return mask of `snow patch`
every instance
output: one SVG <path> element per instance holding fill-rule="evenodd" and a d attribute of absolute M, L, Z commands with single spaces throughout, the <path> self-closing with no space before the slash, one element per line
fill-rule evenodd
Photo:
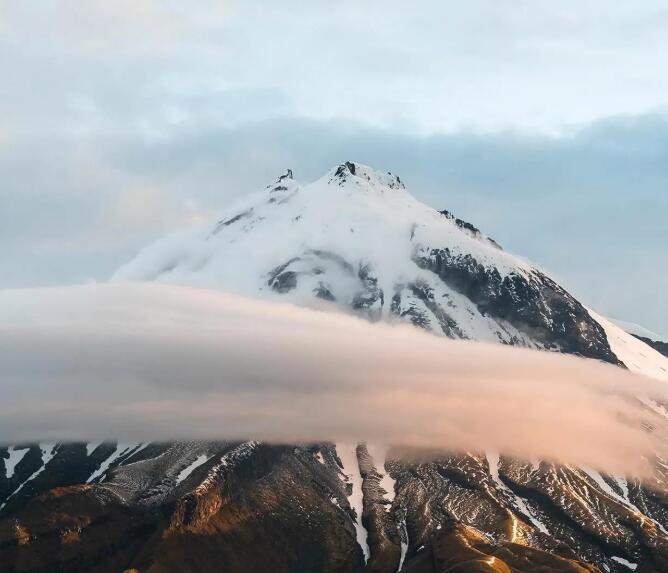
<path fill-rule="evenodd" d="M 637 568 L 637 564 L 631 562 L 624 558 L 616 556 L 612 556 L 611 559 L 627 567 L 632 570 L 634 570 Z"/>
<path fill-rule="evenodd" d="M 520 512 L 529 519 L 533 526 L 543 533 L 549 535 L 549 532 L 545 525 L 536 517 L 526 504 L 524 500 L 513 492 L 504 484 L 500 478 L 498 470 L 500 459 L 499 453 L 490 451 L 485 453 L 488 464 L 491 477 L 499 489 L 504 492 L 510 497 L 511 501 Z M 513 526 L 513 536 L 515 538 L 516 524 L 514 521 Z"/>
<path fill-rule="evenodd" d="M 402 571 L 403 565 L 408 551 L 409 543 L 406 521 L 406 517 L 404 512 L 397 527 L 399 532 L 400 538 L 400 560 L 397 572 L 398 573 Z"/>
<path fill-rule="evenodd" d="M 198 494 L 202 494 L 208 490 L 215 482 L 217 477 L 225 470 L 233 468 L 240 462 L 248 458 L 258 446 L 260 442 L 254 441 L 250 441 L 240 444 L 222 455 L 218 463 L 210 469 L 206 477 L 194 491 Z"/>
<path fill-rule="evenodd" d="M 604 493 L 616 501 L 620 503 L 639 516 L 642 521 L 648 520 L 656 526 L 663 534 L 668 535 L 668 531 L 657 521 L 648 517 L 634 504 L 629 499 L 628 485 L 625 479 L 612 476 L 623 492 L 622 497 L 614 491 L 599 472 L 583 465 L 580 469 L 593 480 Z"/>
<path fill-rule="evenodd" d="M 86 481 L 86 483 L 90 483 L 99 477 L 105 474 L 106 472 L 113 463 L 124 454 L 141 444 L 124 444 L 118 443 L 112 453 L 104 460 L 100 466 Z"/>
<path fill-rule="evenodd" d="M 668 358 L 632 335 L 617 326 L 607 319 L 589 309 L 590 316 L 601 325 L 605 332 L 611 349 L 630 371 L 663 381 L 668 381 Z"/>
<path fill-rule="evenodd" d="M 211 457 L 203 454 L 198 456 L 195 460 L 182 470 L 181 471 L 176 478 L 176 485 L 178 485 L 188 477 L 195 469 L 203 464 L 208 461 Z"/>
<path fill-rule="evenodd" d="M 0 506 L 0 510 L 5 506 L 8 500 L 14 496 L 28 483 L 37 477 L 41 473 L 43 472 L 46 466 L 56 454 L 57 444 L 46 444 L 40 443 L 39 446 L 41 451 L 42 465 L 11 493 Z"/>
<path fill-rule="evenodd" d="M 99 442 L 90 442 L 86 444 L 86 455 L 89 456 L 104 442 L 97 441 Z"/>
<path fill-rule="evenodd" d="M 4 460 L 5 468 L 6 478 L 11 478 L 14 474 L 15 468 L 20 462 L 29 450 L 31 448 L 15 448 L 14 446 L 10 446 L 7 450 L 8 455 L 9 453 L 9 458 Z"/>
<path fill-rule="evenodd" d="M 123 462 L 123 465 L 125 465 L 127 461 L 134 457 L 135 456 L 141 451 L 145 449 L 150 443 L 151 442 L 145 442 L 147 443 L 142 443 L 138 444 L 138 446 L 131 454 L 127 456 Z"/>
<path fill-rule="evenodd" d="M 389 502 L 385 507 L 386 511 L 390 510 L 395 497 L 395 490 L 396 482 L 390 475 L 385 467 L 388 448 L 386 445 L 376 444 L 371 444 L 367 443 L 367 450 L 373 460 L 376 470 L 381 476 L 380 485 L 386 493 L 386 498 Z"/>
<path fill-rule="evenodd" d="M 363 507 L 363 502 L 362 477 L 360 471 L 356 444 L 336 444 L 335 448 L 338 456 L 343 466 L 343 471 L 346 483 L 352 484 L 352 492 L 348 498 L 349 504 L 354 511 L 356 518 L 354 522 L 357 541 L 364 555 L 365 563 L 368 561 L 370 554 L 368 543 L 368 532 L 362 523 Z"/>

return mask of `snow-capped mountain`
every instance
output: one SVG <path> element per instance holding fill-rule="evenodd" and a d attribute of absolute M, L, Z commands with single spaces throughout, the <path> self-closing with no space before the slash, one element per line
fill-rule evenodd
<path fill-rule="evenodd" d="M 332 170 L 314 183 L 300 186 L 289 171 L 262 193 L 227 211 L 215 225 L 169 237 L 147 248 L 115 274 L 115 280 L 153 280 L 218 288 L 243 294 L 279 295 L 299 304 L 311 304 L 314 298 L 324 299 L 342 308 L 363 313 L 373 320 L 403 318 L 438 334 L 453 337 L 547 348 L 616 362 L 603 329 L 580 303 L 540 271 L 505 251 L 474 227 L 445 211 L 439 212 L 411 197 L 399 177 L 348 162 Z"/>
<path fill-rule="evenodd" d="M 668 502 L 665 495 L 625 477 L 603 475 L 593 469 L 515 460 L 491 451 L 447 456 L 425 463 L 400 461 L 380 444 L 328 444 L 273 446 L 254 442 L 234 443 L 191 442 L 158 444 L 99 444 L 15 445 L 0 452 L 0 572 L 9 571 L 362 571 L 573 571 L 668 571 Z M 668 382 L 668 358 L 588 309 L 543 272 L 505 250 L 471 224 L 420 203 L 410 195 L 399 177 L 346 161 L 312 184 L 298 184 L 290 171 L 262 191 L 229 208 L 215 223 L 167 237 L 146 248 L 115 274 L 113 280 L 159 281 L 207 287 L 361 314 L 372 320 L 405 320 L 442 336 L 518 345 L 597 358 Z M 656 459 L 658 483 L 668 490 L 668 461 Z M 648 416 L 668 416 L 665 404 L 648 403 Z"/>

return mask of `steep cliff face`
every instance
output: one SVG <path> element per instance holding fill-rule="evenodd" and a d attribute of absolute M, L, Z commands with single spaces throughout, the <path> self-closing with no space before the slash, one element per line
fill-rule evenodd
<path fill-rule="evenodd" d="M 602 475 L 592 469 L 514 460 L 490 451 L 447 456 L 420 463 L 401 460 L 391 448 L 378 444 L 325 444 L 278 446 L 254 443 L 183 442 L 154 444 L 18 444 L 0 451 L 0 571 L 136 571 L 156 573 L 218 571 L 376 571 L 380 572 L 495 571 L 668 571 L 668 498 L 624 477 Z M 153 280 L 207 287 L 313 305 L 325 300 L 329 310 L 353 311 L 374 321 L 401 318 L 438 335 L 571 353 L 620 365 L 668 381 L 668 359 L 589 310 L 544 273 L 505 251 L 473 225 L 415 201 L 399 177 L 348 161 L 310 185 L 299 185 L 289 171 L 261 193 L 226 211 L 217 223 L 160 240 L 118 271 L 114 280 Z M 658 459 L 656 480 L 668 486 L 668 461 Z M 654 415 L 668 416 L 665 405 L 651 403 Z"/>

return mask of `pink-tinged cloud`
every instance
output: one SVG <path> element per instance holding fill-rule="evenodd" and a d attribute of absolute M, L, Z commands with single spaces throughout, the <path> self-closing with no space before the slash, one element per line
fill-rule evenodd
<path fill-rule="evenodd" d="M 83 440 L 258 439 L 278 442 L 331 441 L 371 441 L 427 450 L 498 450 L 510 455 L 584 464 L 608 471 L 647 474 L 650 460 L 657 455 L 667 458 L 666 419 L 643 405 L 642 400 L 668 400 L 668 385 L 599 362 L 554 353 L 439 338 L 406 325 L 368 322 L 351 316 L 205 290 L 149 284 L 124 284 L 0 291 L 0 435 L 6 443 L 42 440 Z"/>

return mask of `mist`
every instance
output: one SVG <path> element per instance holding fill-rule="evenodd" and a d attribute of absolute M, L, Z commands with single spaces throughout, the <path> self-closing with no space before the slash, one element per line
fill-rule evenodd
<path fill-rule="evenodd" d="M 130 283 L 0 291 L 0 439 L 5 443 L 102 440 L 145 441 L 180 439 L 255 439 L 283 443 L 330 441 L 368 441 L 433 451 L 497 450 L 521 458 L 584 464 L 606 471 L 638 475 L 649 473 L 649 457 L 668 457 L 665 420 L 642 405 L 641 399 L 668 400 L 667 385 L 614 366 L 562 354 L 441 338 L 404 324 L 376 323 L 323 309 L 301 308 L 280 302 L 239 297 L 217 291 L 152 284 Z"/>

